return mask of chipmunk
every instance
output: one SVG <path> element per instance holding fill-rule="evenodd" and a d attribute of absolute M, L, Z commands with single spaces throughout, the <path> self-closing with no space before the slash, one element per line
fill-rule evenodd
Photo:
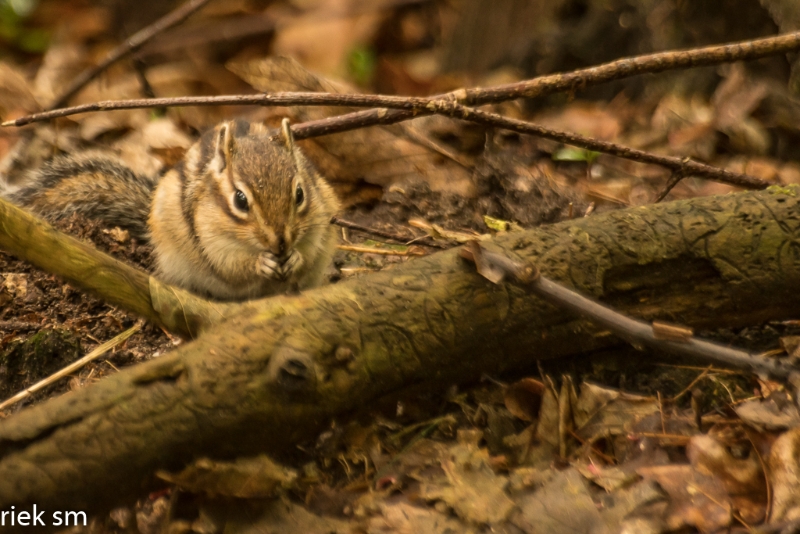
<path fill-rule="evenodd" d="M 219 300 L 244 300 L 319 285 L 336 249 L 337 231 L 329 222 L 340 207 L 334 192 L 295 144 L 287 119 L 281 126 L 282 144 L 271 139 L 265 127 L 239 120 L 221 123 L 203 135 L 187 152 L 181 161 L 158 179 L 137 174 L 113 157 L 92 153 L 54 158 L 5 196 L 15 203 L 39 213 L 58 217 L 77 213 L 125 228 L 135 237 L 150 240 L 154 249 L 158 279 Z"/>

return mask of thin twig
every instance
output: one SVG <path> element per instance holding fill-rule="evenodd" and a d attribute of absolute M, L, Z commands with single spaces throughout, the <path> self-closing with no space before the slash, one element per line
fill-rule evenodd
<path fill-rule="evenodd" d="M 430 101 L 424 98 L 371 95 L 316 93 L 278 93 L 258 95 L 230 95 L 211 97 L 185 97 L 112 101 L 105 101 L 31 115 L 2 123 L 2 126 L 18 126 L 42 120 L 91 111 L 129 109 L 149 107 L 232 104 L 258 104 L 268 106 L 309 105 L 388 106 L 411 109 L 411 117 L 433 113 L 497 128 L 501 128 L 525 134 L 533 135 L 643 163 L 653 164 L 665 167 L 682 176 L 692 175 L 751 189 L 762 189 L 769 186 L 769 182 L 743 174 L 735 173 L 687 159 L 668 156 L 660 156 L 644 151 L 567 132 L 563 132 L 539 126 L 530 122 L 507 118 L 500 115 L 464 106 L 452 100 L 442 100 Z M 375 113 L 388 113 L 385 108 L 362 111 L 367 115 Z M 303 131 L 305 123 L 291 127 L 293 132 Z"/>
<path fill-rule="evenodd" d="M 346 228 L 392 240 L 405 245 L 414 244 L 418 244 L 433 248 L 444 249 L 450 248 L 447 246 L 436 242 L 426 237 L 409 237 L 403 236 L 390 232 L 365 226 L 335 216 L 331 219 L 331 223 L 341 227 Z"/>
<path fill-rule="evenodd" d="M 673 172 L 669 179 L 662 189 L 656 197 L 654 202 L 658 203 L 664 200 L 669 193 L 685 176 L 678 172 Z"/>
<path fill-rule="evenodd" d="M 691 365 L 678 365 L 671 363 L 663 363 L 658 362 L 654 363 L 655 366 L 668 367 L 674 369 L 682 369 L 699 371 L 703 371 L 709 369 L 716 374 L 737 374 L 740 372 L 738 371 L 710 366 L 703 367 Z"/>
<path fill-rule="evenodd" d="M 42 325 L 37 323 L 17 321 L 0 321 L 0 331 L 28 331 L 40 329 Z"/>
<path fill-rule="evenodd" d="M 669 156 L 661 156 L 640 150 L 571 133 L 553 130 L 525 121 L 507 118 L 497 114 L 466 107 L 454 102 L 445 102 L 441 101 L 436 103 L 438 113 L 485 125 L 537 136 L 594 151 L 608 154 L 634 161 L 662 166 L 684 176 L 696 176 L 724 183 L 752 189 L 763 189 L 772 184 L 764 180 L 744 174 L 736 173 L 716 167 L 693 161 L 688 158 L 680 158 Z"/>
<path fill-rule="evenodd" d="M 123 43 L 112 50 L 99 64 L 84 71 L 73 80 L 68 87 L 51 105 L 49 109 L 59 108 L 64 105 L 85 86 L 116 61 L 137 50 L 157 35 L 180 23 L 207 4 L 211 0 L 189 0 L 189 1 L 148 26 L 137 32 Z"/>
<path fill-rule="evenodd" d="M 394 108 L 414 111 L 418 115 L 433 101 L 429 98 L 382 95 L 325 93 L 315 92 L 277 92 L 275 93 L 208 96 L 190 97 L 173 97 L 102 101 L 46 111 L 3 122 L 0 126 L 23 126 L 29 124 L 83 113 L 122 110 L 167 107 L 238 105 L 285 106 L 342 106 L 376 108 Z"/>
<path fill-rule="evenodd" d="M 375 247 L 371 247 L 356 245 L 343 245 L 338 245 L 338 249 L 346 251 L 368 254 L 386 255 L 405 256 L 424 256 L 426 253 L 417 248 L 410 247 L 405 250 L 401 251 L 389 249 L 384 249 Z"/>
<path fill-rule="evenodd" d="M 693 337 L 684 342 L 680 342 L 657 339 L 653 334 L 652 326 L 645 322 L 629 318 L 548 279 L 541 277 L 534 285 L 534 291 L 540 296 L 561 307 L 590 318 L 594 322 L 608 329 L 636 346 L 644 344 L 658 350 L 686 355 L 708 361 L 726 364 L 736 368 L 764 374 L 773 379 L 784 380 L 795 370 L 791 364 L 783 360 L 762 358 L 748 352 L 709 342 Z"/>
<path fill-rule="evenodd" d="M 20 392 L 0 404 L 0 410 L 3 410 L 16 403 L 28 397 L 37 391 L 76 371 L 85 365 L 101 356 L 118 345 L 126 340 L 135 333 L 141 329 L 143 323 L 139 322 L 134 326 L 97 347 L 84 357 L 68 365 L 55 373 Z"/>
<path fill-rule="evenodd" d="M 755 59 L 800 50 L 800 31 L 772 37 L 680 51 L 670 51 L 625 58 L 604 64 L 567 73 L 547 75 L 520 82 L 487 88 L 462 89 L 448 94 L 433 96 L 431 100 L 454 100 L 466 105 L 477 105 L 502 102 L 519 98 L 536 98 L 564 91 L 572 92 L 592 86 L 637 75 L 662 72 L 673 70 Z M 304 123 L 293 128 L 295 138 L 300 139 L 341 132 L 378 124 L 392 124 L 413 118 L 414 114 L 409 111 L 368 110 Z"/>
<path fill-rule="evenodd" d="M 461 249 L 461 256 L 475 263 L 479 273 L 494 283 L 509 279 L 528 288 L 543 299 L 561 308 L 584 317 L 616 334 L 636 347 L 647 346 L 657 350 L 686 355 L 708 361 L 723 363 L 736 368 L 763 374 L 774 380 L 787 380 L 791 374 L 796 372 L 793 359 L 782 360 L 766 358 L 744 351 L 702 340 L 692 336 L 680 341 L 661 339 L 655 334 L 652 324 L 627 317 L 616 311 L 540 275 L 537 269 L 530 265 L 523 265 L 503 255 L 484 250 L 478 241 L 473 241 Z"/>
<path fill-rule="evenodd" d="M 782 53 L 800 48 L 800 31 L 789 34 L 756 40 L 678 52 L 673 51 L 624 59 L 591 68 L 490 88 L 463 89 L 450 93 L 427 98 L 372 95 L 343 95 L 324 93 L 280 93 L 261 95 L 233 95 L 214 97 L 186 97 L 171 99 L 150 99 L 123 101 L 106 101 L 33 115 L 2 123 L 3 126 L 19 126 L 37 121 L 81 112 L 146 107 L 231 104 L 288 105 L 345 105 L 357 107 L 382 107 L 292 126 L 296 139 L 301 139 L 379 124 L 390 124 L 420 116 L 436 113 L 482 124 L 539 136 L 632 160 L 664 166 L 680 176 L 693 175 L 747 188 L 765 188 L 769 182 L 684 159 L 656 155 L 615 144 L 548 129 L 529 123 L 466 107 L 462 104 L 477 105 L 524 97 L 530 98 L 559 91 L 568 90 L 644 73 L 661 72 L 672 68 L 691 67 L 756 58 Z"/>
<path fill-rule="evenodd" d="M 668 402 L 674 403 L 678 401 L 682 396 L 691 391 L 693 387 L 709 374 L 713 369 L 713 365 L 710 365 L 707 367 L 680 392 L 671 398 Z"/>
<path fill-rule="evenodd" d="M 424 109 L 428 103 L 443 100 L 455 101 L 470 106 L 502 102 L 519 98 L 534 98 L 565 91 L 570 91 L 632 76 L 676 69 L 712 65 L 760 58 L 800 50 L 800 31 L 772 37 L 680 51 L 670 51 L 625 58 L 604 64 L 567 73 L 547 75 L 515 83 L 485 88 L 462 89 L 449 93 L 422 98 L 369 95 L 337 95 L 343 100 L 306 100 L 269 103 L 269 99 L 257 101 L 259 97 L 277 97 L 281 95 L 301 95 L 305 93 L 276 93 L 272 95 L 245 95 L 256 100 L 248 101 L 242 95 L 232 96 L 183 98 L 167 103 L 161 99 L 118 101 L 119 107 L 111 107 L 108 102 L 55 110 L 58 114 L 40 113 L 5 122 L 1 126 L 21 126 L 34 122 L 86 112 L 110 109 L 127 109 L 168 106 L 240 104 L 277 105 L 348 105 L 358 107 L 386 107 L 404 111 L 389 111 L 381 109 L 354 112 L 336 117 L 307 122 L 293 127 L 295 138 L 302 139 L 346 131 L 372 125 L 400 123 L 420 115 L 430 115 L 433 111 Z M 356 96 L 370 97 L 370 103 L 360 103 Z M 126 101 L 129 107 L 122 107 Z"/>
<path fill-rule="evenodd" d="M 677 434 L 662 433 L 650 432 L 636 432 L 631 436 L 640 437 L 645 437 L 657 439 L 662 440 L 666 440 L 678 442 L 682 444 L 688 443 L 692 436 Z"/>

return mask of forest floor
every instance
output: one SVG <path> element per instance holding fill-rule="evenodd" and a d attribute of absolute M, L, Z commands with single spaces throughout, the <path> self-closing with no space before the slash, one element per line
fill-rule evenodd
<path fill-rule="evenodd" d="M 176 474 L 159 491 L 95 520 L 93 532 L 154 532 L 168 514 L 175 532 L 259 531 L 348 532 L 664 532 L 682 529 L 712 532 L 770 521 L 786 525 L 796 517 L 795 483 L 769 475 L 779 466 L 793 468 L 800 417 L 783 385 L 745 373 L 620 347 L 566 361 L 542 359 L 524 374 L 485 377 L 480 383 L 455 385 L 444 391 L 406 391 L 332 423 L 314 440 L 279 458 L 291 475 L 261 477 L 270 461 L 260 458 L 208 469 L 213 475 L 198 489 Z M 414 122 L 304 141 L 302 146 L 332 183 L 346 206 L 342 219 L 403 237 L 405 245 L 355 230 L 342 230 L 342 244 L 362 248 L 339 250 L 328 274 L 330 283 L 392 267 L 434 250 L 416 244 L 414 239 L 493 234 L 654 202 L 671 176 L 667 170 L 537 138 L 431 117 Z M 781 56 L 747 68 L 741 63 L 653 77 L 603 94 L 557 96 L 545 101 L 493 105 L 494 112 L 661 154 L 691 158 L 782 185 L 800 183 L 800 108 L 787 88 L 789 65 Z M 11 397 L 137 323 L 138 319 L 0 250 L 0 398 Z M 329 115 L 338 108 L 272 109 L 233 106 L 85 114 L 0 135 L 3 177 L 10 183 L 24 181 L 26 172 L 54 154 L 101 148 L 114 152 L 139 171 L 154 175 L 176 162 L 201 130 L 226 117 L 241 116 L 273 126 L 285 115 L 297 123 Z M 296 64 L 280 64 L 250 40 L 241 46 L 248 52 L 216 61 L 226 47 L 217 44 L 183 58 L 166 39 L 151 54 L 147 79 L 159 96 L 318 89 L 342 72 L 324 69 L 326 55 L 307 44 L 309 32 L 299 24 L 279 31 L 273 46 L 279 51 L 303 50 L 322 74 L 312 74 Z M 3 120 L 38 110 L 70 73 L 103 48 L 98 43 L 108 26 L 93 27 L 91 9 L 77 2 L 64 2 L 75 32 L 24 61 L 0 63 L 1 87 Z M 422 44 L 413 56 L 380 52 L 380 38 L 405 27 L 408 35 L 441 31 L 424 23 L 428 2 L 408 8 L 391 8 L 372 24 L 379 66 L 353 68 L 347 81 L 356 85 L 366 68 L 382 92 L 417 93 L 519 81 L 520 70 L 500 69 L 477 79 L 433 72 L 422 83 L 419 64 L 431 58 Z M 158 357 L 185 342 L 149 324 L 98 360 L 5 410 L 4 416 L 100 380 L 129 366 Z M 53 224 L 122 261 L 151 271 L 151 248 L 118 229 L 74 216 Z M 756 352 L 793 353 L 800 344 L 800 317 L 787 321 L 698 334 Z M 141 96 L 141 73 L 126 65 L 86 89 L 74 103 Z M 738 191 L 728 185 L 688 177 L 671 190 L 665 201 Z M 188 28 L 199 32 L 248 13 L 222 7 Z M 226 491 L 225 476 L 253 490 L 247 497 Z M 277 478 L 286 486 L 278 499 L 262 499 Z M 187 30 L 178 40 L 198 37 Z"/>

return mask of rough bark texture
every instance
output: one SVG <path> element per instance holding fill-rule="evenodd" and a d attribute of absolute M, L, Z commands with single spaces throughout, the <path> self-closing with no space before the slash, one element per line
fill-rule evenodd
<path fill-rule="evenodd" d="M 0 421 L 0 508 L 37 503 L 40 509 L 101 509 L 137 493 L 156 468 L 174 469 L 201 455 L 229 456 L 257 451 L 278 451 L 319 430 L 331 415 L 364 405 L 378 396 L 415 384 L 470 380 L 484 372 L 495 373 L 530 365 L 534 359 L 563 357 L 607 345 L 614 340 L 512 285 L 492 286 L 453 250 L 411 261 L 396 269 L 289 297 L 259 301 L 172 353 Z M 620 211 L 499 237 L 485 245 L 487 249 L 537 264 L 544 274 L 639 317 L 664 319 L 694 326 L 740 325 L 796 316 L 800 278 L 800 188 L 770 189 L 766 191 L 684 201 Z"/>

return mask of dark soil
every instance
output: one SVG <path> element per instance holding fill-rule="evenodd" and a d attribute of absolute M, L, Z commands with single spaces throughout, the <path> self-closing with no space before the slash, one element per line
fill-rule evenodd
<path fill-rule="evenodd" d="M 38 381 L 134 325 L 136 317 L 83 292 L 53 276 L 0 251 L 0 336 L 0 395 L 4 398 Z M 171 348 L 175 343 L 155 325 L 144 325 L 142 330 L 99 360 L 86 366 L 69 381 L 62 381 L 12 408 L 13 411 L 32 402 L 96 380 L 125 366 L 149 359 Z M 75 217 L 55 223 L 59 229 L 94 244 L 97 248 L 119 259 L 146 269 L 150 266 L 150 247 L 117 232 L 105 229 L 96 223 Z M 55 332 L 54 336 L 46 335 L 48 339 L 59 339 L 59 343 L 46 343 L 48 348 L 43 352 L 23 350 L 23 342 L 34 337 L 39 332 Z M 32 349 L 40 344 L 35 342 L 27 345 Z M 42 358 L 49 353 L 52 358 Z"/>

